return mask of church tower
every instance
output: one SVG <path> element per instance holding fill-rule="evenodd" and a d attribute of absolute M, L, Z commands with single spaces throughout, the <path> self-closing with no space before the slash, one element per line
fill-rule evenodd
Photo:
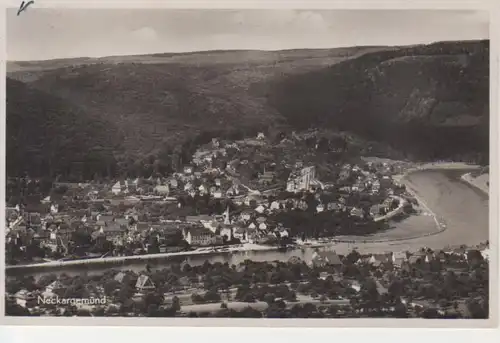
<path fill-rule="evenodd" d="M 227 206 L 226 211 L 224 213 L 224 223 L 225 225 L 229 225 L 231 224 L 229 212 L 229 206 Z"/>

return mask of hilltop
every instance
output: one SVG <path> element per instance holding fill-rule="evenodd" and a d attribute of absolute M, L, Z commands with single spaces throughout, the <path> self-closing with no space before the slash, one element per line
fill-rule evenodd
<path fill-rule="evenodd" d="M 299 75 L 291 75 L 277 81 L 269 103 L 295 127 L 327 127 L 354 132 L 368 139 L 384 142 L 400 149 L 414 158 L 425 159 L 459 159 L 466 155 L 487 154 L 489 141 L 489 45 L 487 41 L 477 42 L 448 42 L 367 53 L 359 57 L 329 67 Z"/>
<path fill-rule="evenodd" d="M 165 54 L 8 63 L 7 98 L 7 169 L 10 176 L 18 175 L 24 171 L 41 176 L 72 173 L 76 164 L 87 178 L 95 174 L 102 176 L 115 176 L 146 165 L 156 165 L 162 173 L 175 169 L 186 160 L 196 147 L 217 136 L 237 139 L 263 131 L 267 132 L 299 130 L 317 127 L 349 132 L 368 140 L 382 142 L 414 159 L 454 158 L 487 159 L 488 150 L 489 41 L 436 43 L 428 46 L 394 47 L 361 47 L 314 50 L 258 51 L 214 51 L 179 54 Z M 50 168 L 45 164 L 49 155 L 53 156 Z"/>

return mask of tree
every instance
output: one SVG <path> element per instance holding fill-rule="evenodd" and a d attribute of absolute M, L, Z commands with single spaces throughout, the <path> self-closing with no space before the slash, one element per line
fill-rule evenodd
<path fill-rule="evenodd" d="M 181 307 L 180 303 L 180 299 L 176 296 L 174 296 L 172 300 L 172 309 L 177 312 L 178 311 L 180 311 Z"/>
<path fill-rule="evenodd" d="M 154 304 L 149 304 L 148 308 L 147 309 L 147 317 L 157 317 L 158 315 L 158 309 L 159 309 L 158 305 Z"/>
<path fill-rule="evenodd" d="M 422 317 L 428 319 L 434 319 L 439 318 L 439 314 L 437 310 L 434 308 L 430 308 L 423 310 L 421 314 Z"/>
<path fill-rule="evenodd" d="M 118 281 L 114 280 L 110 280 L 104 284 L 104 292 L 106 296 L 112 296 L 116 290 L 120 287 L 120 283 Z"/>
<path fill-rule="evenodd" d="M 274 303 L 275 299 L 275 295 L 271 293 L 269 293 L 264 296 L 264 301 L 270 305 L 273 303 Z"/>
<path fill-rule="evenodd" d="M 357 262 L 361 257 L 360 253 L 358 251 L 353 249 L 345 258 L 346 262 L 353 264 Z"/>
<path fill-rule="evenodd" d="M 241 311 L 241 315 L 245 318 L 260 318 L 262 317 L 262 313 L 259 311 L 249 306 L 248 306 Z"/>
<path fill-rule="evenodd" d="M 448 301 L 445 299 L 440 299 L 438 302 L 439 306 L 444 309 L 445 308 L 448 306 Z"/>
<path fill-rule="evenodd" d="M 367 279 L 362 285 L 360 292 L 361 298 L 361 307 L 369 311 L 380 310 L 379 293 L 377 289 L 377 283 L 372 279 Z"/>
<path fill-rule="evenodd" d="M 23 287 L 23 285 L 20 280 L 8 280 L 6 283 L 6 292 L 10 294 L 14 294 L 21 290 Z"/>
<path fill-rule="evenodd" d="M 164 297 L 162 293 L 158 292 L 147 292 L 143 298 L 145 308 L 148 309 L 151 304 L 158 306 L 164 303 Z"/>
<path fill-rule="evenodd" d="M 473 299 L 469 299 L 466 304 L 467 305 L 467 309 L 469 313 L 469 316 L 474 319 L 487 319 L 488 317 L 488 312 L 477 300 Z"/>
<path fill-rule="evenodd" d="M 403 295 L 403 290 L 404 288 L 402 282 L 399 280 L 396 280 L 392 281 L 388 289 L 388 292 L 390 296 L 392 299 L 393 300 Z"/>
<path fill-rule="evenodd" d="M 72 305 L 69 305 L 64 311 L 63 316 L 69 317 L 77 315 L 77 310 L 76 306 Z M 113 308 L 115 307 L 110 307 Z"/>
<path fill-rule="evenodd" d="M 29 310 L 15 303 L 10 301 L 6 301 L 5 304 L 5 315 L 10 316 L 30 316 L 30 314 Z"/>
<path fill-rule="evenodd" d="M 90 317 L 91 315 L 90 311 L 86 309 L 79 309 L 77 312 L 77 316 L 80 317 Z"/>
<path fill-rule="evenodd" d="M 407 307 L 401 302 L 399 302 L 395 305 L 394 309 L 394 313 L 397 318 L 407 318 L 408 316 L 407 311 Z"/>
<path fill-rule="evenodd" d="M 134 288 L 128 283 L 126 282 L 122 283 L 122 284 L 118 293 L 118 297 L 119 301 L 123 304 L 125 301 L 129 299 L 134 295 L 135 291 Z"/>
<path fill-rule="evenodd" d="M 204 298 L 198 294 L 197 293 L 193 293 L 191 297 L 192 302 L 195 304 L 199 304 L 204 302 Z"/>

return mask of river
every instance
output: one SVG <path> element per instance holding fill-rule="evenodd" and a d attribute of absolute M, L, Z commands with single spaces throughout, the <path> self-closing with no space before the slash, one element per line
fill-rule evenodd
<path fill-rule="evenodd" d="M 334 250 L 341 254 L 345 254 L 355 248 L 362 253 L 369 253 L 393 251 L 414 251 L 424 247 L 439 249 L 449 246 L 470 245 L 478 244 L 489 239 L 488 216 L 488 196 L 477 189 L 460 180 L 460 176 L 467 172 L 463 170 L 425 170 L 412 173 L 406 177 L 405 182 L 438 218 L 442 218 L 446 224 L 447 229 L 440 233 L 430 212 L 410 217 L 400 222 L 392 223 L 392 229 L 369 237 L 338 237 L 345 239 L 356 239 L 361 241 L 354 244 L 341 243 L 333 244 L 327 248 Z M 52 269 L 13 269 L 7 271 L 7 275 L 33 275 L 37 277 L 44 274 L 50 273 L 74 275 L 85 273 L 90 275 L 98 274 L 110 269 L 129 269 L 137 272 L 144 271 L 147 263 L 152 269 L 161 268 L 173 262 L 181 262 L 185 260 L 192 265 L 198 265 L 204 263 L 206 259 L 210 262 L 219 262 L 237 265 L 247 259 L 255 261 L 288 261 L 293 255 L 309 262 L 315 249 L 311 246 L 283 252 L 277 251 L 257 251 L 222 253 L 206 255 L 174 256 L 146 261 L 134 260 L 109 264 L 94 264 L 65 266 Z M 367 242 L 370 240 L 392 240 L 384 242 Z"/>

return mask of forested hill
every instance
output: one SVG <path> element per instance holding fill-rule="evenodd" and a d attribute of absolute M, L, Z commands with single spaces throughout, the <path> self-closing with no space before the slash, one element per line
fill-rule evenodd
<path fill-rule="evenodd" d="M 84 110 L 65 100 L 53 95 L 33 88 L 21 82 L 7 78 L 7 100 L 6 104 L 7 122 L 6 162 L 9 176 L 16 176 L 27 172 L 31 175 L 40 176 L 69 173 L 71 168 L 77 164 L 88 173 L 112 173 L 112 170 L 105 170 L 113 164 L 100 164 L 99 160 L 112 160 L 114 154 L 120 152 L 121 147 L 114 145 L 107 133 L 107 127 L 104 121 L 94 120 Z"/>
<path fill-rule="evenodd" d="M 30 62 L 9 62 L 7 85 L 7 170 L 10 177 L 27 171 L 31 175 L 45 176 L 68 175 L 79 171 L 86 178 L 130 174 L 171 171 L 186 161 L 196 146 L 216 136 L 238 138 L 261 131 L 286 130 L 320 127 L 349 131 L 367 139 L 387 143 L 411 157 L 421 159 L 474 157 L 488 156 L 489 42 L 438 42 L 428 46 L 396 47 L 361 47 L 317 50 L 259 51 L 223 51 L 181 54 L 167 54 Z"/>
<path fill-rule="evenodd" d="M 429 159 L 444 158 L 460 158 L 466 155 L 480 154 L 487 159 L 489 140 L 489 41 L 475 42 L 446 42 L 422 46 L 406 47 L 371 53 L 316 71 L 286 77 L 278 81 L 270 98 L 270 102 L 294 127 L 328 127 L 355 132 L 368 139 L 387 143 L 417 158 Z"/>

